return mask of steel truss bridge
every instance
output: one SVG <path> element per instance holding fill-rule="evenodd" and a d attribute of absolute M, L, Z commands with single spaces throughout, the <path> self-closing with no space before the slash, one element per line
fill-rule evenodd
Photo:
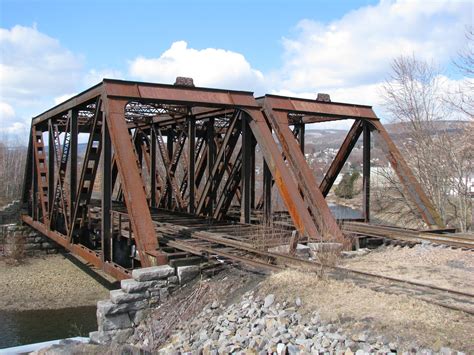
<path fill-rule="evenodd" d="M 97 85 L 32 119 L 23 192 L 23 221 L 76 255 L 118 279 L 128 278 L 132 268 L 163 264 L 191 255 L 212 255 L 259 264 L 258 257 L 268 257 L 266 248 L 286 242 L 292 255 L 298 242 L 312 240 L 344 240 L 344 234 L 325 199 L 359 138 L 363 136 L 363 222 L 370 222 L 370 172 L 371 136 L 378 134 L 388 159 L 421 217 L 429 228 L 444 228 L 442 220 L 370 106 L 330 102 L 323 94 L 321 99 L 312 100 L 271 95 L 255 98 L 251 92 L 202 88 L 186 85 L 169 85 L 104 79 Z M 355 121 L 319 185 L 304 156 L 305 125 L 313 123 L 348 119 Z M 274 224 L 277 213 L 286 214 L 288 223 Z M 277 198 L 284 207 L 284 211 L 271 211 Z M 85 152 L 78 152 L 78 141 L 88 140 Z"/>

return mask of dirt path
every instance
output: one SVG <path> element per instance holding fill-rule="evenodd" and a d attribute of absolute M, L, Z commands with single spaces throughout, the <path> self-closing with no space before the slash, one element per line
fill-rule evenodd
<path fill-rule="evenodd" d="M 24 263 L 17 266 L 10 265 L 0 258 L 0 283 L 2 292 L 0 292 L 0 309 L 6 310 L 58 309 L 62 308 L 80 306 L 95 305 L 97 301 L 108 297 L 108 290 L 62 255 L 52 255 L 47 257 L 26 259 Z"/>

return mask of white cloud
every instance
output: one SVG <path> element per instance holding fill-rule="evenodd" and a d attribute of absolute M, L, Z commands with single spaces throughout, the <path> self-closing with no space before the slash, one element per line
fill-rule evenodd
<path fill-rule="evenodd" d="M 36 27 L 16 26 L 10 29 L 0 29 L 0 124 L 0 131 L 15 130 L 29 126 L 29 118 L 40 113 L 51 106 L 64 101 L 84 88 L 97 84 L 104 78 L 122 78 L 126 76 L 143 81 L 173 83 L 177 76 L 193 77 L 196 85 L 232 89 L 253 90 L 259 95 L 268 92 L 285 95 L 315 98 L 318 92 L 329 93 L 333 101 L 349 102 L 373 105 L 380 117 L 385 117 L 380 105 L 380 87 L 388 75 L 390 62 L 395 57 L 405 54 L 413 55 L 442 64 L 447 64 L 456 54 L 463 42 L 465 25 L 472 22 L 472 3 L 468 1 L 444 0 L 382 0 L 376 5 L 362 7 L 328 23 L 322 23 L 308 19 L 300 21 L 292 34 L 283 40 L 283 63 L 280 69 L 274 72 L 263 73 L 252 66 L 243 54 L 220 48 L 191 49 L 185 41 L 174 42 L 166 51 L 148 57 L 138 56 L 129 62 L 127 74 L 113 68 L 84 70 L 82 57 L 65 48 L 57 39 L 40 32 Z"/>
<path fill-rule="evenodd" d="M 80 76 L 81 59 L 68 50 L 62 47 L 58 40 L 39 32 L 36 27 L 15 26 L 11 30 L 0 28 L 0 49 L 2 53 L 0 64 L 0 76 L 2 80 L 2 87 L 1 96 L 8 99 L 23 102 L 35 101 L 39 96 L 56 95 L 67 92 L 75 86 Z"/>
<path fill-rule="evenodd" d="M 123 74 L 118 70 L 110 69 L 98 70 L 92 69 L 85 75 L 84 79 L 84 83 L 87 88 L 97 84 L 101 82 L 104 78 L 113 79 L 121 79 L 123 78 Z"/>
<path fill-rule="evenodd" d="M 18 143 L 18 141 L 22 141 L 23 137 L 28 133 L 27 126 L 28 128 L 27 122 L 17 117 L 16 113 L 13 107 L 9 104 L 5 102 L 0 102 L 0 135 L 2 135 L 2 139 L 7 138 L 14 141 L 12 143 Z"/>
<path fill-rule="evenodd" d="M 172 84 L 177 76 L 192 77 L 196 86 L 213 87 L 247 90 L 261 90 L 264 86 L 264 77 L 262 73 L 252 67 L 242 54 L 222 49 L 208 48 L 200 50 L 189 48 L 185 41 L 179 41 L 173 43 L 170 48 L 156 58 L 137 57 L 130 64 L 130 71 L 131 75 L 141 80 L 168 83 Z"/>
<path fill-rule="evenodd" d="M 51 106 L 54 97 L 74 90 L 81 75 L 82 59 L 62 46 L 58 40 L 38 31 L 37 26 L 27 27 L 17 25 L 10 29 L 0 28 L 0 73 L 1 83 L 0 87 L 1 115 L 1 122 L 0 131 L 11 133 L 22 133 L 29 125 L 30 117 L 39 113 Z"/>
<path fill-rule="evenodd" d="M 5 102 L 0 102 L 0 118 L 1 120 L 5 119 L 9 119 L 15 117 L 15 112 L 12 106 Z"/>
<path fill-rule="evenodd" d="M 297 26 L 296 37 L 283 39 L 284 51 L 284 65 L 280 70 L 272 75 L 274 83 L 281 82 L 281 87 L 295 91 L 306 91 L 321 87 L 335 90 L 382 82 L 389 69 L 389 62 L 397 56 L 414 54 L 426 60 L 445 63 L 451 59 L 462 44 L 465 26 L 472 21 L 472 3 L 452 0 L 427 1 L 417 1 L 401 0 L 395 1 L 383 0 L 375 6 L 368 6 L 349 12 L 341 18 L 326 24 L 310 20 L 302 20 Z"/>

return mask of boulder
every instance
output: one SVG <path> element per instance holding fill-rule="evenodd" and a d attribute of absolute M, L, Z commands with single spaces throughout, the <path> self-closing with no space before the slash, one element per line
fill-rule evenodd
<path fill-rule="evenodd" d="M 310 249 L 308 246 L 301 244 L 297 244 L 296 252 L 296 256 L 306 258 L 310 257 Z M 280 245 L 280 246 L 269 248 L 268 251 L 271 252 L 282 254 L 289 254 L 290 249 L 289 245 Z"/>
<path fill-rule="evenodd" d="M 120 289 L 118 290 L 114 290 L 110 291 L 110 300 L 114 303 L 116 304 L 133 302 L 142 300 L 146 298 L 145 294 L 143 293 L 127 293 Z"/>
<path fill-rule="evenodd" d="M 263 307 L 266 308 L 270 307 L 274 302 L 275 298 L 276 297 L 272 294 L 270 294 L 265 297 L 265 298 Z"/>
<path fill-rule="evenodd" d="M 200 269 L 199 265 L 192 265 L 188 266 L 182 266 L 177 268 L 177 274 L 179 282 L 181 285 L 186 283 L 190 281 L 196 277 L 200 274 Z"/>
<path fill-rule="evenodd" d="M 132 327 L 132 324 L 128 313 L 120 313 L 122 314 L 110 315 L 106 316 L 98 317 L 98 325 L 99 331 L 107 331 L 120 329 L 124 329 Z"/>
<path fill-rule="evenodd" d="M 166 281 L 156 281 L 158 280 L 139 282 L 133 279 L 125 279 L 121 281 L 121 289 L 126 292 L 129 293 L 136 293 L 144 291 L 150 288 L 157 287 L 157 286 L 166 285 Z"/>
<path fill-rule="evenodd" d="M 106 316 L 114 314 L 136 311 L 146 308 L 148 306 L 148 302 L 145 300 L 127 303 L 116 304 L 109 300 L 104 300 L 102 301 L 98 301 L 97 306 L 97 313 Z"/>
<path fill-rule="evenodd" d="M 167 265 L 163 265 L 159 266 L 154 266 L 146 268 L 136 269 L 132 270 L 132 276 L 135 280 L 140 282 L 147 281 L 164 279 L 170 276 L 174 275 L 174 268 Z"/>

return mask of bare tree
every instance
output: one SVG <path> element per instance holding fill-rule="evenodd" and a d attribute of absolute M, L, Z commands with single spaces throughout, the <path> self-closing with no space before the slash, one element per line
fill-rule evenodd
<path fill-rule="evenodd" d="M 6 134 L 4 134 L 0 139 L 0 205 L 6 204 L 12 201 L 20 198 L 22 187 L 24 171 L 24 165 L 26 161 L 26 147 L 20 144 Z"/>
<path fill-rule="evenodd" d="M 438 69 L 434 65 L 412 57 L 400 57 L 394 60 L 392 66 L 392 74 L 383 87 L 384 105 L 395 122 L 399 124 L 403 139 L 401 147 L 407 161 L 446 224 L 453 225 L 464 231 L 469 227 L 471 222 L 470 213 L 472 205 L 468 189 L 468 179 L 473 174 L 472 157 L 472 150 L 466 149 L 466 122 L 455 122 L 452 110 L 445 100 L 447 94 L 443 88 Z M 379 195 L 378 212 L 398 213 L 398 221 L 405 224 L 415 220 L 416 210 L 410 203 L 394 174 L 387 173 L 386 179 L 389 189 L 386 185 Z"/>
<path fill-rule="evenodd" d="M 460 74 L 464 76 L 464 79 L 454 92 L 449 96 L 448 101 L 454 108 L 456 110 L 466 115 L 469 119 L 474 120 L 474 31 L 472 27 L 466 29 L 465 37 L 466 41 L 463 50 L 459 53 L 457 58 L 453 61 Z"/>

